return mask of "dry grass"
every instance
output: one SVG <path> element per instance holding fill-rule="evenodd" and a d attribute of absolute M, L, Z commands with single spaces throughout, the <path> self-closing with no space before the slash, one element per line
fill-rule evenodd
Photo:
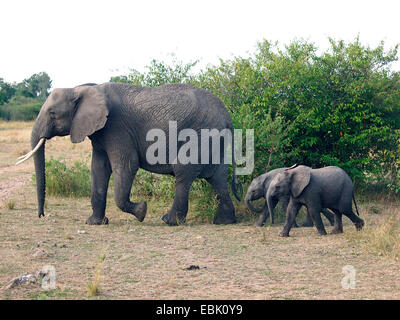
<path fill-rule="evenodd" d="M 101 274 L 103 270 L 103 266 L 105 258 L 106 257 L 104 253 L 100 253 L 95 270 L 95 273 L 93 277 L 89 282 L 87 286 L 88 293 L 88 297 L 92 297 L 97 296 L 100 294 L 101 289 L 100 282 L 101 278 Z"/>
<path fill-rule="evenodd" d="M 7 203 L 7 207 L 9 210 L 13 210 L 15 207 L 15 201 L 13 200 L 9 200 Z"/>
<path fill-rule="evenodd" d="M 20 150 L 29 150 L 29 134 L 32 124 L 0 123 L 1 146 L 0 151 L 0 187 L 9 190 L 17 179 L 26 179 L 26 183 L 11 192 L 4 200 L 13 199 L 16 204 L 14 211 L 0 205 L 0 288 L 11 279 L 24 273 L 35 273 L 46 265 L 54 266 L 57 274 L 55 290 L 45 291 L 37 283 L 0 292 L 0 299 L 88 299 L 88 283 L 93 283 L 93 292 L 98 293 L 90 299 L 400 299 L 399 260 L 388 258 L 392 249 L 381 249 L 382 255 L 368 246 L 369 242 L 380 243 L 377 239 L 385 239 L 382 243 L 396 243 L 398 232 L 392 219 L 398 216 L 400 210 L 398 204 L 379 201 L 359 203 L 360 212 L 367 225 L 363 232 L 357 233 L 348 219 L 344 218 L 344 235 L 319 236 L 314 228 L 304 228 L 292 229 L 290 238 L 281 238 L 277 235 L 282 227 L 281 223 L 263 228 L 253 227 L 255 217 L 250 215 L 243 204 L 236 204 L 237 212 L 242 221 L 236 225 L 220 226 L 197 222 L 194 218 L 195 202 L 191 201 L 187 224 L 176 227 L 166 226 L 160 218 L 170 207 L 173 199 L 147 198 L 142 194 L 133 194 L 134 201 L 145 199 L 148 203 L 148 213 L 144 222 L 140 223 L 131 215 L 121 212 L 114 203 L 113 190 L 109 190 L 107 205 L 107 215 L 111 223 L 106 226 L 89 226 L 84 224 L 91 211 L 90 198 L 74 199 L 48 196 L 44 219 L 37 219 L 36 193 L 32 181 L 33 165 L 31 161 L 21 168 L 12 166 Z M 46 157 L 64 158 L 68 161 L 86 159 L 91 149 L 89 141 L 75 145 L 70 144 L 69 137 L 53 139 L 46 144 Z M 356 290 L 346 290 L 341 287 L 342 269 L 346 264 L 356 268 Z M 24 136 L 28 140 L 12 142 L 16 136 Z M 42 256 L 33 255 L 39 248 L 47 253 Z M 190 265 L 199 265 L 199 270 L 185 270 Z M 99 252 L 107 253 L 107 259 L 99 259 Z M 18 129 L 26 133 L 17 134 Z M 333 227 L 327 226 L 328 233 Z M 16 130 L 12 135 L 8 131 Z"/>
<path fill-rule="evenodd" d="M 381 256 L 385 256 L 397 260 L 400 258 L 400 212 L 399 208 L 390 207 L 384 210 L 383 216 L 379 221 L 373 220 L 360 232 L 354 232 L 349 234 L 349 238 L 356 244 L 359 245 L 367 252 Z M 373 212 L 376 212 L 376 208 L 372 207 Z"/>

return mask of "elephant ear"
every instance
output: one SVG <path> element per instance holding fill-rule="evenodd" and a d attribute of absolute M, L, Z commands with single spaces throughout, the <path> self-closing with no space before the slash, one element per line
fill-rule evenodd
<path fill-rule="evenodd" d="M 298 166 L 293 169 L 289 170 L 288 171 L 291 176 L 291 182 L 290 187 L 292 194 L 294 197 L 298 197 L 303 191 L 306 188 L 310 181 L 311 172 L 311 168 L 310 168 L 306 166 Z"/>
<path fill-rule="evenodd" d="M 91 86 L 80 86 L 74 88 L 74 101 L 76 102 L 75 109 L 75 113 L 73 117 L 70 134 L 71 141 L 74 143 L 82 142 L 86 137 L 101 129 L 105 126 L 109 112 L 109 110 L 107 106 L 105 94 L 95 87 Z"/>

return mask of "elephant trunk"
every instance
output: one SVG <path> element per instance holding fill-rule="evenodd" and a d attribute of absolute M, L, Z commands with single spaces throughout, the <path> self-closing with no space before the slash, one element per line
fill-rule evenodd
<path fill-rule="evenodd" d="M 249 197 L 247 196 L 246 195 L 245 202 L 247 206 L 252 212 L 259 213 L 263 212 L 265 209 L 265 204 L 262 208 L 258 209 L 254 207 L 251 203 L 251 201 Z"/>
<path fill-rule="evenodd" d="M 274 222 L 273 210 L 274 210 L 273 196 L 271 194 L 270 188 L 267 193 L 266 200 L 270 217 L 271 224 L 275 223 Z"/>
<path fill-rule="evenodd" d="M 45 175 L 45 143 L 44 140 L 33 156 L 34 157 L 34 161 L 36 177 L 36 182 L 38 205 L 38 214 L 39 218 L 44 215 L 45 191 L 46 186 Z M 32 149 L 40 143 L 40 141 L 36 124 L 32 132 L 31 141 Z"/>

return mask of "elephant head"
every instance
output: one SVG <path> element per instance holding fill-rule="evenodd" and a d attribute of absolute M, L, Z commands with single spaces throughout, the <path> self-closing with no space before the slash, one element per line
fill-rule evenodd
<path fill-rule="evenodd" d="M 29 159 L 33 156 L 35 165 L 38 205 L 38 213 L 39 217 L 44 216 L 45 188 L 45 141 L 55 136 L 63 136 L 70 135 L 70 138 L 73 143 L 78 143 L 84 140 L 86 136 L 90 135 L 104 127 L 106 122 L 109 111 L 107 106 L 106 97 L 96 85 L 88 84 L 73 88 L 61 89 L 54 89 L 44 103 L 36 119 L 31 135 L 31 141 L 32 151 L 19 158 L 18 164 Z"/>
<path fill-rule="evenodd" d="M 272 180 L 269 186 L 266 197 L 267 204 L 271 220 L 272 223 L 273 219 L 273 199 L 278 198 L 285 195 L 289 195 L 296 198 L 300 195 L 310 182 L 311 168 L 306 166 L 300 165 L 301 166 L 295 165 L 280 173 Z"/>
<path fill-rule="evenodd" d="M 251 203 L 251 201 L 257 200 L 265 195 L 265 183 L 268 178 L 268 173 L 259 176 L 252 180 L 251 184 L 248 188 L 245 198 L 245 202 L 248 208 L 252 211 L 258 213 L 262 213 L 265 208 L 265 207 L 258 209 L 254 207 Z"/>

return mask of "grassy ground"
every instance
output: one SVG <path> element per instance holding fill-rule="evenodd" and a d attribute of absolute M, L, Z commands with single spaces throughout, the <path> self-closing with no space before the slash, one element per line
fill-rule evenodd
<path fill-rule="evenodd" d="M 48 197 L 45 218 L 37 219 L 36 194 L 32 180 L 33 168 L 32 159 L 20 167 L 13 166 L 17 157 L 30 150 L 29 139 L 32 123 L 0 122 L 0 288 L 13 278 L 24 273 L 36 273 L 45 265 L 55 266 L 57 286 L 55 290 L 45 291 L 36 283 L 0 291 L 0 299 L 77 299 L 88 298 L 88 291 L 95 295 L 90 299 L 353 299 L 400 299 L 399 259 L 400 209 L 397 203 L 380 200 L 359 201 L 359 210 L 367 225 L 364 231 L 358 233 L 345 217 L 344 234 L 338 235 L 319 236 L 314 228 L 292 229 L 290 238 L 280 238 L 278 234 L 283 224 L 262 228 L 253 227 L 254 219 L 242 204 L 237 204 L 237 212 L 242 221 L 236 225 L 222 226 L 199 223 L 190 218 L 187 225 L 170 228 L 159 219 L 169 208 L 173 199 L 148 200 L 148 214 L 144 222 L 140 223 L 132 216 L 117 209 L 110 190 L 107 206 L 108 226 L 88 226 L 84 224 L 91 211 L 89 198 L 76 199 Z M 46 145 L 46 157 L 63 158 L 69 160 L 86 159 L 92 149 L 88 140 L 73 146 L 68 137 L 51 139 Z M 356 271 L 356 289 L 342 289 L 342 266 L 353 265 Z M 201 269 L 185 270 L 189 265 L 198 265 Z M 189 217 L 195 208 L 192 201 Z M 333 228 L 327 225 L 328 232 Z"/>

